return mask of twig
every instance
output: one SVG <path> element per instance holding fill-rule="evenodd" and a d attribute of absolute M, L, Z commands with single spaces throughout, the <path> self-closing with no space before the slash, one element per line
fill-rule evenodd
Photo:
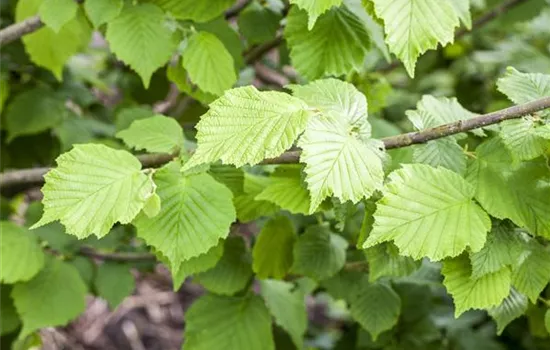
<path fill-rule="evenodd" d="M 0 31 L 0 45 L 3 45 L 15 40 L 25 35 L 33 32 L 41 28 L 44 24 L 38 15 L 28 18 L 21 22 L 13 24 L 1 30 Z"/>
<path fill-rule="evenodd" d="M 169 91 L 165 99 L 156 103 L 153 108 L 153 112 L 161 114 L 165 114 L 177 104 L 180 92 L 177 87 L 176 84 L 171 84 L 170 87 Z"/>
<path fill-rule="evenodd" d="M 241 12 L 253 1 L 251 0 L 243 0 L 239 1 L 232 7 L 227 10 L 224 15 L 226 20 L 232 19 L 232 18 L 237 16 Z"/>
<path fill-rule="evenodd" d="M 247 53 L 246 51 L 244 59 L 246 64 L 251 64 L 257 61 L 268 52 L 280 45 L 283 41 L 283 38 L 281 34 L 278 34 L 275 39 L 252 48 Z"/>
<path fill-rule="evenodd" d="M 78 252 L 78 255 L 85 256 L 91 258 L 95 258 L 101 260 L 109 261 L 128 262 L 140 262 L 155 261 L 156 259 L 155 255 L 148 253 L 132 253 L 120 252 L 106 253 L 97 251 L 92 248 L 88 247 L 81 247 Z"/>

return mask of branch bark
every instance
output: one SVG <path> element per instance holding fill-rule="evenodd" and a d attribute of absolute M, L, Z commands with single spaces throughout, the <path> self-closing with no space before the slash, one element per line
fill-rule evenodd
<path fill-rule="evenodd" d="M 100 252 L 89 247 L 81 247 L 78 252 L 78 256 L 79 255 L 102 260 L 107 261 L 130 262 L 138 262 L 157 261 L 155 255 L 148 253 L 130 253 L 120 252 L 106 253 Z"/>
<path fill-rule="evenodd" d="M 13 24 L 1 30 L 0 31 L 0 45 L 3 45 L 13 41 L 25 35 L 33 32 L 41 28 L 44 24 L 38 15 L 31 17 L 24 20 L 24 21 Z"/>

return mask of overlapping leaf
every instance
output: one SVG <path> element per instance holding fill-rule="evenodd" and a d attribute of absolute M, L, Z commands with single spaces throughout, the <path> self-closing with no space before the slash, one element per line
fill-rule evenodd
<path fill-rule="evenodd" d="M 451 138 L 442 138 L 444 139 L 434 140 L 422 145 L 419 145 L 414 148 L 413 159 L 414 163 L 422 163 L 436 167 L 440 166 L 451 170 L 461 175 L 465 173 L 467 165 L 467 157 L 464 151 L 457 141 Z"/>
<path fill-rule="evenodd" d="M 182 19 L 189 19 L 198 22 L 206 22 L 220 15 L 225 10 L 234 4 L 234 0 L 211 0 L 207 1 L 185 0 L 154 0 L 152 1 L 166 11 L 172 14 L 175 18 Z"/>
<path fill-rule="evenodd" d="M 261 217 L 271 215 L 279 211 L 279 207 L 271 201 L 256 199 L 257 196 L 271 184 L 271 178 L 264 176 L 245 173 L 244 178 L 243 194 L 238 195 L 234 199 L 234 203 L 237 213 L 237 217 L 240 222 L 249 222 Z"/>
<path fill-rule="evenodd" d="M 135 287 L 135 281 L 130 269 L 131 265 L 109 262 L 105 262 L 98 267 L 95 277 L 94 284 L 98 296 L 103 298 L 108 302 L 111 309 L 115 309 L 124 299 L 132 293 Z"/>
<path fill-rule="evenodd" d="M 501 304 L 488 310 L 489 315 L 494 319 L 497 324 L 497 334 L 500 335 L 508 324 L 515 319 L 519 317 L 524 314 L 527 310 L 528 304 L 528 298 L 524 295 L 518 292 L 515 288 L 511 288 L 510 293 L 502 302 Z"/>
<path fill-rule="evenodd" d="M 548 250 L 538 243 L 532 242 L 531 246 L 523 252 L 521 258 L 513 268 L 512 283 L 519 292 L 526 295 L 535 304 L 538 298 L 538 297 L 550 280 L 550 254 Z"/>
<path fill-rule="evenodd" d="M 538 99 L 549 96 L 550 94 L 550 74 L 532 73 L 523 73 L 511 67 L 507 69 L 506 75 L 498 80 L 497 85 L 499 90 L 503 93 L 512 101 L 516 104 L 523 104 Z"/>
<path fill-rule="evenodd" d="M 122 9 L 124 4 L 124 0 L 95 0 L 91 1 L 84 1 L 84 8 L 86 12 L 88 17 L 94 26 L 96 29 L 101 25 L 110 21 L 117 17 L 120 13 Z"/>
<path fill-rule="evenodd" d="M 175 119 L 166 117 L 162 115 L 158 115 L 148 118 L 134 121 L 128 129 L 118 132 L 116 136 L 124 141 L 128 146 L 139 150 L 143 149 L 149 152 L 171 153 L 181 148 L 184 142 L 183 131 L 180 125 Z"/>
<path fill-rule="evenodd" d="M 310 202 L 309 193 L 306 188 L 301 176 L 301 167 L 287 166 L 280 166 L 270 178 L 269 184 L 254 198 L 257 200 L 262 200 L 270 202 L 294 214 L 309 214 Z"/>
<path fill-rule="evenodd" d="M 400 277 L 409 275 L 419 267 L 419 264 L 409 257 L 399 255 L 399 252 L 393 243 L 383 243 L 367 249 L 364 252 L 367 258 L 369 269 L 369 281 L 373 282 L 382 277 Z"/>
<path fill-rule="evenodd" d="M 172 266 L 171 271 L 172 272 L 173 288 L 176 292 L 188 276 L 209 270 L 216 265 L 223 255 L 224 251 L 224 241 L 220 240 L 218 244 L 207 251 L 207 252 L 184 261 L 179 265 Z"/>
<path fill-rule="evenodd" d="M 308 30 L 311 30 L 314 26 L 317 18 L 330 9 L 335 6 L 340 6 L 343 0 L 290 0 L 290 3 L 296 5 L 300 8 L 304 10 L 308 13 Z"/>
<path fill-rule="evenodd" d="M 78 4 L 74 1 L 70 0 L 43 0 L 41 5 L 39 9 L 39 14 L 42 22 L 56 33 L 58 33 L 60 29 L 64 25 L 76 16 L 78 8 Z"/>

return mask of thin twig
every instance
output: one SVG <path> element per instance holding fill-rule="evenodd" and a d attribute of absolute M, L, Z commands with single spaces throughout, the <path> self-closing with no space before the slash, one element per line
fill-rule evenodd
<path fill-rule="evenodd" d="M 78 252 L 78 256 L 79 255 L 106 261 L 132 262 L 140 262 L 155 261 L 156 259 L 155 255 L 148 253 L 141 253 L 119 252 L 111 252 L 113 253 L 100 252 L 92 248 L 88 247 L 81 247 Z"/>
<path fill-rule="evenodd" d="M 224 15 L 226 20 L 229 20 L 239 15 L 252 1 L 253 0 L 243 0 L 239 1 L 232 7 L 227 10 Z"/>
<path fill-rule="evenodd" d="M 25 35 L 33 32 L 41 28 L 44 24 L 38 15 L 30 17 L 20 22 L 11 25 L 1 30 L 0 31 L 0 45 L 3 45 L 13 41 Z"/>
<path fill-rule="evenodd" d="M 281 34 L 279 34 L 272 40 L 252 48 L 247 52 L 245 53 L 244 58 L 246 64 L 251 64 L 257 61 L 268 52 L 277 47 L 283 42 L 283 38 Z"/>

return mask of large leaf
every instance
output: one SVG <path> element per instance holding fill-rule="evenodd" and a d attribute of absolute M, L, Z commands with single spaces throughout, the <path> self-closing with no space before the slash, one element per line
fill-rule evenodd
<path fill-rule="evenodd" d="M 89 43 L 91 36 L 91 29 L 85 18 L 80 14 L 70 20 L 56 33 L 50 28 L 42 28 L 32 33 L 26 34 L 22 38 L 26 51 L 34 63 L 51 71 L 58 80 L 61 80 L 64 66 L 68 59 L 79 51 Z M 15 18 L 18 23 L 28 18 L 37 14 L 42 3 L 42 0 L 22 0 L 17 2 Z"/>
<path fill-rule="evenodd" d="M 147 200 L 153 193 L 154 185 L 151 179 L 141 171 L 141 163 L 127 151 L 115 150 L 102 145 L 87 144 L 77 145 L 69 152 L 63 154 L 57 158 L 57 167 L 49 171 L 45 176 L 45 184 L 42 190 L 43 194 L 44 214 L 40 220 L 30 228 L 37 228 L 58 219 L 65 226 L 67 233 L 83 238 L 93 234 L 100 238 L 106 235 L 116 222 L 125 223 L 131 222 L 141 210 Z"/>
<path fill-rule="evenodd" d="M 62 27 L 68 22 L 76 16 L 78 8 L 78 4 L 74 1 L 70 0 L 43 0 L 38 13 L 42 22 L 56 33 L 58 33 L 61 27 Z"/>
<path fill-rule="evenodd" d="M 128 146 L 139 150 L 143 149 L 149 152 L 170 153 L 178 150 L 183 147 L 184 140 L 182 128 L 176 120 L 162 115 L 157 115 L 152 117 L 134 121 L 128 129 L 118 132 L 116 136 L 124 141 Z"/>
<path fill-rule="evenodd" d="M 105 23 L 109 22 L 115 18 L 119 15 L 123 7 L 124 1 L 122 0 L 94 0 L 90 1 L 84 1 L 84 8 L 86 12 L 88 17 L 94 26 L 96 28 Z"/>
<path fill-rule="evenodd" d="M 307 13 L 295 7 L 291 8 L 287 18 L 287 25 L 285 29 L 285 35 L 290 51 L 290 56 L 294 66 L 299 73 L 310 80 L 329 75 L 338 76 L 347 74 L 360 69 L 370 45 L 369 35 L 363 22 L 345 6 L 332 8 L 318 18 L 314 27 L 308 30 Z"/>
<path fill-rule="evenodd" d="M 296 5 L 303 10 L 307 11 L 308 15 L 308 30 L 314 29 L 313 28 L 317 19 L 317 18 L 330 9 L 334 6 L 340 6 L 343 0 L 290 0 L 290 3 Z"/>
<path fill-rule="evenodd" d="M 118 58 L 131 67 L 141 76 L 144 86 L 149 87 L 150 80 L 153 73 L 167 62 L 175 51 L 177 44 L 172 32 L 168 26 L 164 24 L 165 19 L 163 11 L 158 7 L 152 4 L 146 3 L 127 7 L 118 17 L 108 23 L 106 37 L 112 51 Z"/>
<path fill-rule="evenodd" d="M 377 189 L 381 188 L 384 174 L 382 163 L 382 143 L 376 140 L 370 139 L 370 125 L 367 120 L 367 102 L 365 97 L 350 84 L 334 79 L 327 79 L 314 82 L 305 86 L 291 86 L 294 95 L 307 102 L 310 107 L 318 110 L 320 114 L 313 117 L 309 120 L 306 130 L 299 141 L 299 145 L 303 150 L 301 157 L 301 161 L 306 163 L 306 180 L 311 196 L 310 214 L 314 212 L 322 201 L 328 196 L 334 195 L 343 202 L 350 200 L 355 203 L 364 198 L 368 197 Z"/>
<path fill-rule="evenodd" d="M 253 248 L 253 269 L 258 278 L 269 278 L 282 279 L 286 274 L 292 265 L 293 261 L 293 248 L 296 237 L 296 233 L 293 225 L 289 218 L 285 216 L 276 216 L 266 222 L 261 231 Z"/>
<path fill-rule="evenodd" d="M 214 180 L 210 175 L 203 173 L 186 176 L 182 175 L 179 170 L 179 162 L 172 162 L 155 173 L 154 178 L 157 188 L 156 192 L 161 199 L 162 211 L 154 217 L 139 216 L 134 223 L 137 229 L 137 235 L 161 252 L 170 262 L 174 266 L 179 265 L 184 261 L 205 253 L 217 244 L 220 239 L 227 237 L 231 223 L 235 220 L 235 210 L 232 203 L 232 193 L 228 188 Z"/>
<path fill-rule="evenodd" d="M 528 305 L 528 298 L 524 295 L 518 292 L 515 288 L 511 288 L 510 293 L 502 302 L 501 304 L 488 310 L 489 315 L 494 319 L 497 325 L 497 334 L 500 335 L 508 324 L 515 319 L 523 315 L 527 311 Z"/>
<path fill-rule="evenodd" d="M 26 281 L 30 279 L 40 271 L 44 265 L 45 256 L 37 240 L 37 236 L 30 232 L 25 228 L 3 220 L 0 224 L 0 282 L 11 284 L 20 281 Z"/>
<path fill-rule="evenodd" d="M 191 36 L 182 55 L 182 62 L 183 66 L 187 71 L 193 83 L 197 84 L 200 89 L 206 92 L 221 96 L 225 91 L 233 86 L 237 80 L 237 76 L 234 69 L 234 62 L 231 55 L 220 40 L 214 35 L 205 31 L 201 31 Z"/>
<path fill-rule="evenodd" d="M 401 308 L 401 300 L 398 294 L 390 287 L 384 284 L 378 283 L 366 284 L 357 290 L 357 295 L 351 300 L 350 310 L 351 316 L 358 321 L 361 326 L 370 333 L 375 341 L 381 333 L 392 328 L 397 324 Z"/>
<path fill-rule="evenodd" d="M 201 119 L 196 127 L 198 131 L 197 135 L 198 147 L 189 162 L 184 165 L 184 171 L 194 166 L 215 161 L 221 159 L 224 164 L 233 164 L 239 167 L 245 164 L 256 164 L 266 158 L 272 158 L 278 156 L 291 146 L 296 138 L 305 128 L 310 112 L 306 111 L 307 105 L 298 99 L 283 93 L 273 91 L 261 92 L 251 85 L 230 90 L 210 105 L 210 109 Z"/>
<path fill-rule="evenodd" d="M 419 56 L 430 49 L 436 49 L 440 42 L 443 46 L 454 41 L 454 29 L 459 25 L 459 19 L 450 0 L 372 0 L 377 16 L 383 20 L 385 25 L 386 39 L 390 49 L 404 64 L 410 76 L 414 77 L 416 62 Z"/>
<path fill-rule="evenodd" d="M 20 336 L 22 338 L 36 330 L 46 327 L 62 326 L 75 318 L 85 310 L 85 300 L 87 289 L 75 268 L 64 262 L 51 258 L 47 263 L 44 269 L 28 282 L 16 284 L 11 293 L 15 306 L 23 324 Z"/>
<path fill-rule="evenodd" d="M 95 277 L 94 284 L 98 296 L 106 300 L 111 308 L 114 309 L 128 296 L 132 293 L 135 287 L 135 280 L 130 270 L 130 266 L 126 264 L 121 264 L 113 262 L 105 262 L 98 267 Z"/>
<path fill-rule="evenodd" d="M 198 22 L 205 22 L 215 18 L 222 14 L 224 10 L 234 4 L 235 0 L 210 0 L 206 1 L 186 0 L 151 0 L 163 9 L 171 14 L 178 19 L 189 19 Z"/>
<path fill-rule="evenodd" d="M 516 104 L 523 104 L 538 99 L 549 96 L 550 94 L 550 74 L 530 73 L 523 73 L 511 67 L 509 67 L 504 77 L 500 78 L 497 82 L 498 89 L 508 97 L 512 101 Z"/>
<path fill-rule="evenodd" d="M 464 312 L 470 309 L 481 309 L 493 307 L 498 305 L 508 296 L 511 286 L 511 273 L 509 268 L 504 268 L 496 272 L 486 274 L 481 277 L 476 279 L 471 277 L 471 268 L 468 256 L 465 254 L 455 258 L 446 260 L 443 263 L 442 273 L 445 278 L 443 282 L 448 292 L 453 298 L 455 306 L 455 317 L 459 316 Z"/>
<path fill-rule="evenodd" d="M 377 209 L 374 215 L 375 220 L 372 232 L 364 244 L 365 249 L 381 242 L 394 241 L 401 254 L 417 259 L 425 256 L 435 261 L 448 257 L 458 256 L 468 247 L 474 252 L 481 250 L 485 243 L 487 232 L 491 226 L 489 217 L 473 200 L 475 189 L 456 173 L 444 168 L 433 168 L 424 164 L 406 165 L 390 174 L 389 181 L 384 190 L 384 196 L 377 204 Z"/>
<path fill-rule="evenodd" d="M 173 286 L 174 291 L 178 290 L 188 276 L 209 270 L 216 265 L 223 255 L 224 251 L 224 241 L 220 239 L 220 242 L 205 253 L 202 254 L 184 261 L 179 265 L 172 266 L 171 270 L 172 274 Z"/>
<path fill-rule="evenodd" d="M 519 292 L 528 296 L 532 303 L 536 303 L 539 295 L 550 281 L 550 254 L 548 250 L 538 243 L 533 242 L 528 249 L 524 251 L 519 261 L 513 268 L 512 279 L 512 283 Z"/>
<path fill-rule="evenodd" d="M 287 332 L 288 332 L 297 348 L 302 350 L 303 346 L 303 338 L 307 328 L 308 322 L 308 317 L 304 300 L 304 295 L 299 289 L 295 289 L 294 284 L 288 282 L 273 280 L 264 280 L 260 282 L 261 290 L 261 294 L 264 299 L 269 310 L 274 317 L 277 324 Z"/>
<path fill-rule="evenodd" d="M 270 178 L 269 184 L 254 198 L 257 200 L 262 200 L 270 202 L 294 214 L 308 214 L 310 205 L 309 193 L 302 179 L 301 166 L 280 166 Z"/>
<path fill-rule="evenodd" d="M 305 233 L 300 236 L 294 246 L 294 254 L 293 252 L 294 262 L 291 271 L 295 273 L 307 276 L 317 280 L 322 280 L 333 276 L 345 265 L 346 256 L 347 242 L 340 236 L 332 233 L 326 225 L 309 226 Z"/>

